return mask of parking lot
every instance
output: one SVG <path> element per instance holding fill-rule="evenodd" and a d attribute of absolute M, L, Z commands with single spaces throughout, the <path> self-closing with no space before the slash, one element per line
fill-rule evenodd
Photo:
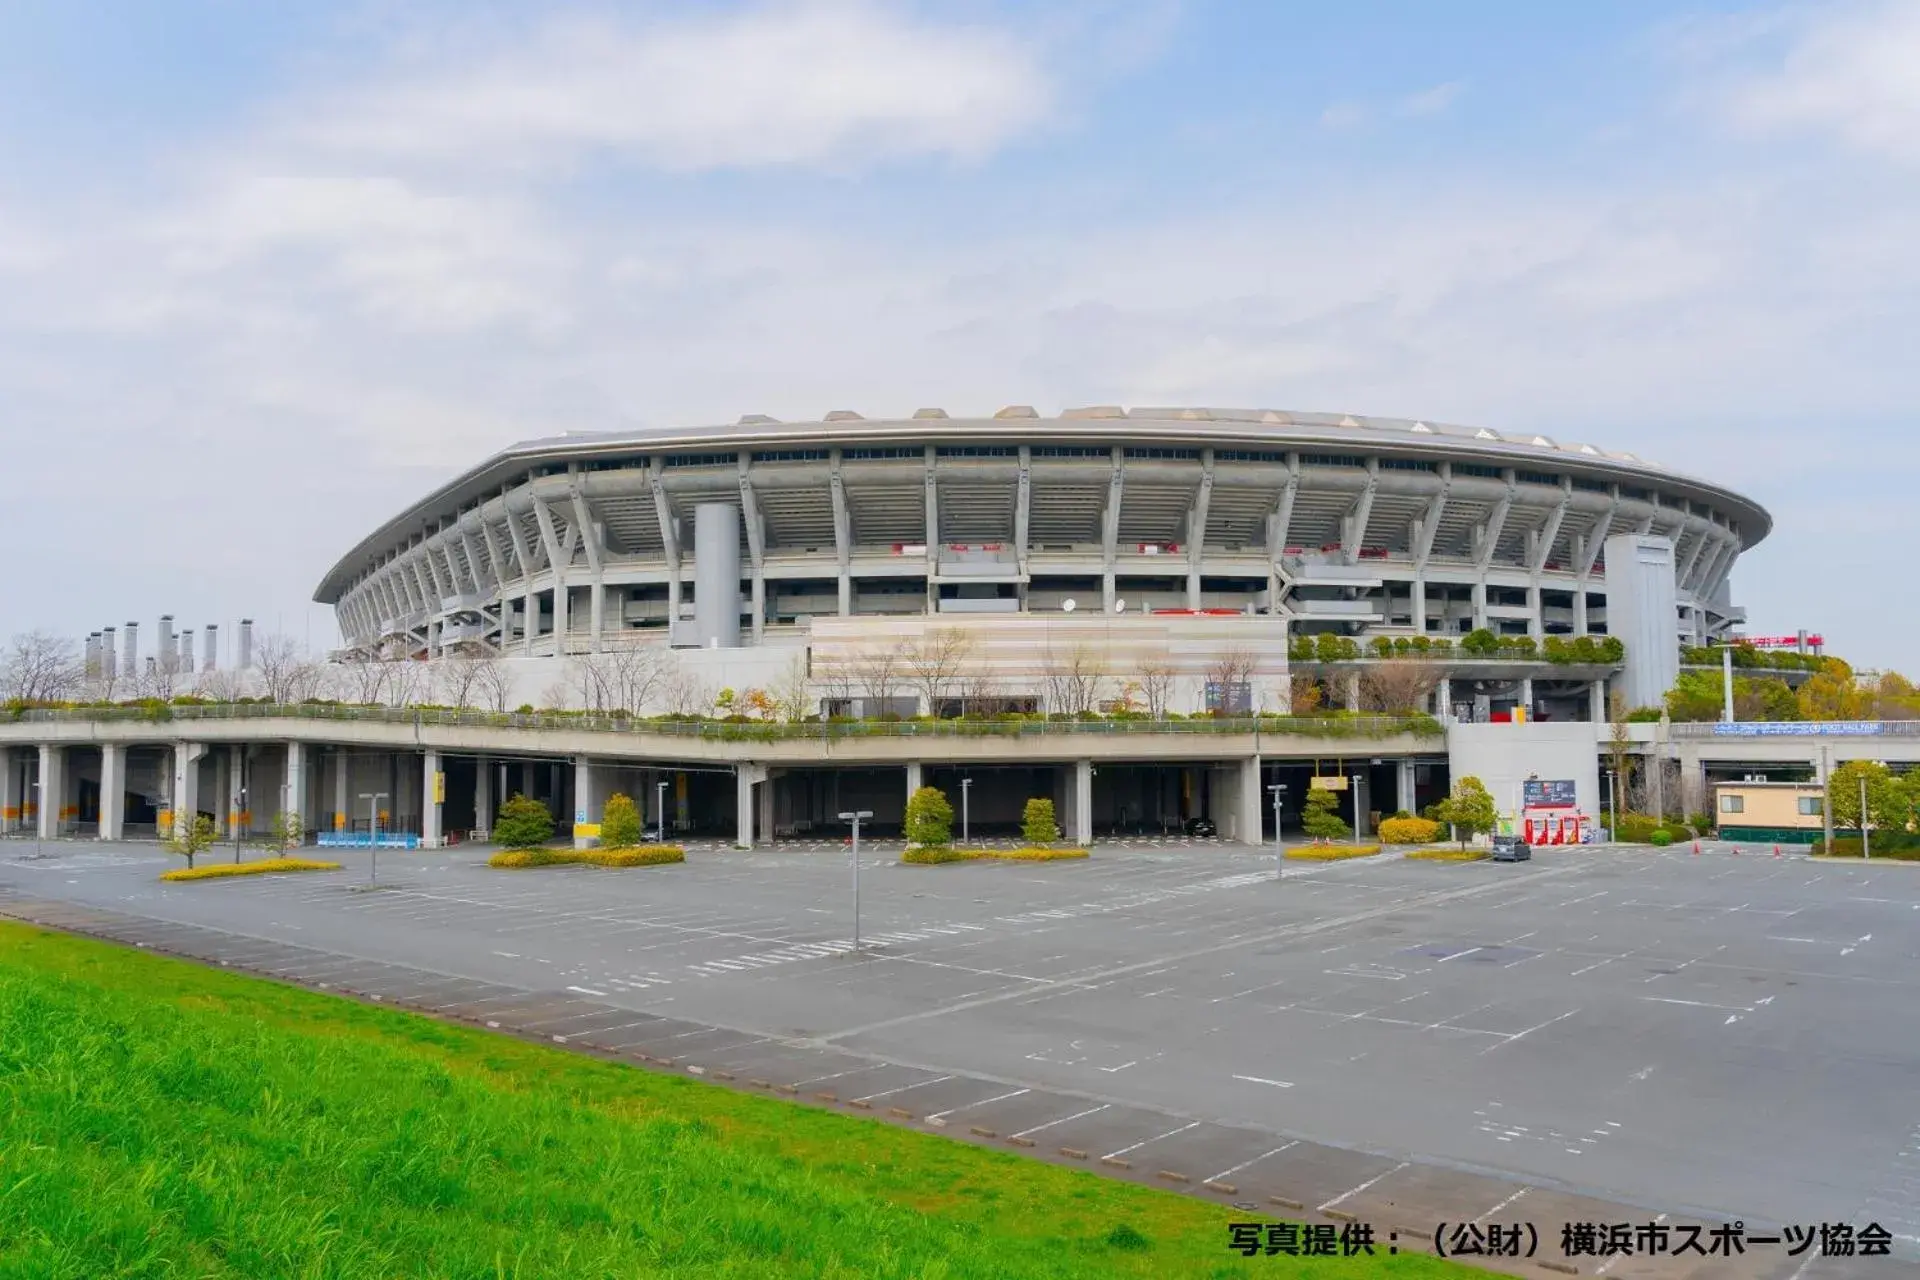
<path fill-rule="evenodd" d="M 150 846 L 0 845 L 0 890 L 154 921 L 156 946 L 174 925 L 198 925 L 262 941 L 234 948 L 233 962 L 318 984 L 381 972 L 413 974 L 410 1002 L 678 1064 L 1097 1166 L 1387 1221 L 1531 1220 L 1542 1227 L 1624 1205 L 1677 1221 L 1724 1215 L 1756 1223 L 1880 1222 L 1912 1253 L 1920 1227 L 1920 1029 L 1909 1014 L 1920 985 L 1920 866 L 1834 864 L 1760 850 L 1541 849 L 1529 864 L 1442 864 L 1383 858 L 1277 868 L 1271 851 L 1179 840 L 1100 847 L 1087 862 L 902 867 L 886 847 L 865 850 L 857 956 L 849 859 L 831 842 L 750 852 L 693 848 L 685 865 L 629 871 L 485 869 L 483 849 L 381 854 L 376 892 L 360 850 L 342 873 L 161 886 L 167 857 Z"/>

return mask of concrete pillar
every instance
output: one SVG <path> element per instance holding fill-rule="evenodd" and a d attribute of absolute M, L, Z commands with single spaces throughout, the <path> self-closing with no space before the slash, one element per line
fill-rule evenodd
<path fill-rule="evenodd" d="M 1520 693 L 1520 704 L 1525 710 L 1525 718 L 1530 723 L 1534 717 L 1534 680 L 1530 677 L 1522 678 Z"/>
<path fill-rule="evenodd" d="M 225 794 L 227 839 L 237 841 L 246 834 L 250 801 L 246 793 L 245 746 L 233 743 L 225 756 L 226 787 Z"/>
<path fill-rule="evenodd" d="M 605 590 L 599 579 L 589 582 L 589 611 L 592 649 L 597 653 L 604 648 L 604 614 Z"/>
<path fill-rule="evenodd" d="M 474 809 L 475 813 L 473 839 L 477 841 L 487 840 L 494 814 L 492 795 L 493 772 L 494 766 L 492 761 L 482 758 L 476 764 Z"/>
<path fill-rule="evenodd" d="M 1604 723 L 1610 719 L 1606 695 L 1606 687 L 1604 679 L 1591 682 L 1589 695 L 1590 709 L 1590 719 L 1595 723 Z"/>
<path fill-rule="evenodd" d="M 1530 636 L 1537 642 L 1543 641 L 1545 633 L 1543 613 L 1544 609 L 1541 586 L 1537 580 L 1529 584 L 1527 597 L 1529 612 L 1528 628 Z"/>
<path fill-rule="evenodd" d="M 537 597 L 529 581 L 523 595 L 523 620 L 521 636 L 521 648 L 528 654 L 532 653 L 539 622 Z"/>
<path fill-rule="evenodd" d="M 923 767 L 922 762 L 908 762 L 905 767 L 906 795 L 909 800 L 923 785 Z"/>
<path fill-rule="evenodd" d="M 751 848 L 753 844 L 754 797 L 753 790 L 755 771 L 752 765 L 742 764 L 736 766 L 736 830 L 735 847 L 744 849 Z"/>
<path fill-rule="evenodd" d="M 731 503 L 702 503 L 695 507 L 695 602 L 696 633 L 701 647 L 739 648 L 740 644 L 740 509 Z"/>
<path fill-rule="evenodd" d="M 1263 810 L 1268 803 L 1262 784 L 1262 760 L 1258 755 L 1241 760 L 1238 772 L 1237 823 L 1238 833 L 1235 838 L 1249 844 L 1260 844 L 1263 839 Z"/>
<path fill-rule="evenodd" d="M 842 566 L 838 574 L 838 611 L 840 617 L 852 616 L 852 582 L 846 567 Z"/>
<path fill-rule="evenodd" d="M 423 848 L 439 848 L 444 843 L 442 829 L 445 780 L 441 756 L 436 750 L 423 751 L 421 815 L 421 843 Z"/>
<path fill-rule="evenodd" d="M 1402 810 L 1417 815 L 1417 775 L 1415 762 L 1410 758 L 1402 758 L 1397 763 L 1396 810 Z"/>
<path fill-rule="evenodd" d="M 1589 634 L 1589 622 L 1586 584 L 1577 583 L 1573 592 L 1573 625 L 1575 637 Z"/>
<path fill-rule="evenodd" d="M 1076 844 L 1085 847 L 1092 843 L 1092 781 L 1093 769 L 1091 760 L 1074 761 L 1072 790 L 1073 810 L 1072 838 Z"/>
<path fill-rule="evenodd" d="M 1472 586 L 1471 604 L 1473 629 L 1478 630 L 1487 628 L 1487 584 L 1484 577 L 1480 577 Z"/>
<path fill-rule="evenodd" d="M 10 832 L 19 826 L 21 819 L 21 782 L 12 750 L 0 745 L 0 833 Z"/>
<path fill-rule="evenodd" d="M 124 747 L 114 744 L 103 744 L 101 748 L 98 836 L 101 841 L 118 841 L 123 835 L 124 800 L 126 785 L 126 753 Z"/>
<path fill-rule="evenodd" d="M 523 761 L 520 766 L 520 781 L 517 790 L 520 795 L 532 798 L 535 792 L 532 763 Z"/>
<path fill-rule="evenodd" d="M 1453 718 L 1451 682 L 1449 678 L 1443 677 L 1438 682 L 1436 693 L 1437 703 L 1437 716 L 1444 723 L 1448 722 Z"/>
<path fill-rule="evenodd" d="M 563 571 L 556 570 L 553 591 L 553 614 L 552 627 L 556 645 L 553 653 L 563 655 L 567 652 L 565 643 L 571 627 L 570 600 L 571 588 Z"/>
<path fill-rule="evenodd" d="M 351 757 L 345 749 L 335 748 L 332 752 L 334 799 L 331 825 L 336 832 L 349 829 L 351 825 L 350 796 L 349 791 Z"/>
<path fill-rule="evenodd" d="M 175 743 L 173 751 L 173 779 L 170 801 L 173 825 L 177 827 L 182 822 L 192 824 L 198 812 L 198 787 L 199 761 L 207 749 L 202 743 Z"/>
<path fill-rule="evenodd" d="M 66 771 L 65 747 L 53 744 L 40 744 L 39 751 L 38 835 L 42 838 L 51 838 L 59 834 L 62 813 L 66 806 Z"/>
<path fill-rule="evenodd" d="M 768 777 L 757 786 L 757 826 L 759 838 L 762 842 L 769 843 L 773 842 L 776 825 L 776 786 L 771 770 Z"/>
<path fill-rule="evenodd" d="M 600 809 L 594 790 L 594 771 L 588 758 L 583 755 L 574 758 L 574 813 L 573 844 L 576 849 L 588 848 L 595 838 L 588 834 L 588 828 L 596 826 L 600 816 Z"/>
<path fill-rule="evenodd" d="M 296 824 L 303 842 L 312 827 L 308 804 L 308 783 L 307 754 L 304 743 L 290 740 L 285 747 L 285 764 L 279 811 Z"/>

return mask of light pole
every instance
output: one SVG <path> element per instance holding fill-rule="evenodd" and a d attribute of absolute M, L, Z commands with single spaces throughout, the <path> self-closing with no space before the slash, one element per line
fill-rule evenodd
<path fill-rule="evenodd" d="M 1287 790 L 1285 784 L 1269 784 L 1267 788 L 1272 798 L 1275 826 L 1276 872 L 1276 880 L 1283 879 L 1284 840 L 1282 834 L 1282 812 L 1283 798 Z"/>
<path fill-rule="evenodd" d="M 1863 770 L 1860 779 L 1860 822 L 1863 850 L 1863 860 L 1870 859 L 1870 839 L 1868 831 L 1868 797 L 1867 778 Z"/>
<path fill-rule="evenodd" d="M 1607 795 L 1606 808 L 1609 840 L 1613 829 L 1617 824 L 1617 818 L 1615 814 L 1615 779 L 1614 770 L 1608 769 L 1605 774 L 1607 785 L 1606 797 Z"/>
<path fill-rule="evenodd" d="M 1360 838 L 1362 833 L 1361 812 L 1361 792 L 1362 775 L 1356 773 L 1350 776 L 1350 784 L 1353 795 L 1353 826 L 1356 839 Z"/>
<path fill-rule="evenodd" d="M 970 810 L 969 793 L 972 779 L 966 776 L 959 781 L 962 794 L 962 846 L 969 844 L 969 820 Z"/>
<path fill-rule="evenodd" d="M 853 948 L 856 954 L 861 950 L 860 937 L 859 857 L 859 842 L 860 822 L 873 816 L 872 811 L 851 811 L 838 814 L 840 820 L 852 823 L 851 852 L 853 904 Z"/>
<path fill-rule="evenodd" d="M 669 784 L 664 780 L 656 782 L 657 838 L 658 843 L 665 844 L 665 825 L 666 821 L 665 796 Z"/>
<path fill-rule="evenodd" d="M 34 794 L 34 817 L 33 821 L 35 837 L 35 855 L 36 859 L 44 856 L 41 833 L 40 818 L 41 806 L 44 800 L 42 785 L 37 775 L 30 785 Z"/>
<path fill-rule="evenodd" d="M 237 865 L 241 859 L 241 845 L 242 815 L 246 812 L 247 798 L 247 789 L 243 786 L 237 790 L 237 807 L 232 819 L 234 852 L 234 861 Z"/>
<path fill-rule="evenodd" d="M 368 802 L 370 821 L 370 882 L 377 882 L 378 814 L 378 803 L 388 798 L 388 793 L 360 793 L 359 798 Z"/>

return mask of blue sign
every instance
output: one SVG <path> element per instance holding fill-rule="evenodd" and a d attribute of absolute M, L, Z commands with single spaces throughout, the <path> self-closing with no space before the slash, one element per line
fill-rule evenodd
<path fill-rule="evenodd" d="M 1865 722 L 1790 722 L 1716 723 L 1713 728 L 1714 736 L 1743 737 L 1788 736 L 1880 736 L 1886 728 L 1882 722 L 1869 721 Z"/>
<path fill-rule="evenodd" d="M 1574 780 L 1535 780 L 1527 780 L 1523 785 L 1523 807 L 1527 809 L 1566 808 L 1577 808 L 1576 786 Z"/>
<path fill-rule="evenodd" d="M 315 843 L 322 847 L 368 847 L 376 844 L 369 832 L 319 832 Z M 409 833 L 380 832 L 376 847 L 387 848 L 416 849 L 419 844 L 419 836 Z"/>

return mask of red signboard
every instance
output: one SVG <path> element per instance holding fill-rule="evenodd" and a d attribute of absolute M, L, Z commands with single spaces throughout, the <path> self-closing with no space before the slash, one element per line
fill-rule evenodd
<path fill-rule="evenodd" d="M 1735 637 L 1735 645 L 1745 645 L 1761 649 L 1799 648 L 1803 640 L 1803 636 L 1793 636 L 1759 637 Z M 1810 647 L 1824 647 L 1823 637 L 1816 634 L 1805 635 L 1804 643 Z"/>

